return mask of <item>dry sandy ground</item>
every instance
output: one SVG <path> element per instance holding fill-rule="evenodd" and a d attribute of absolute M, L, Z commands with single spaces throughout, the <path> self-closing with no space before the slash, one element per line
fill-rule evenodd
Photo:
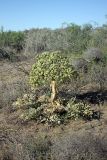
<path fill-rule="evenodd" d="M 107 160 L 107 103 L 106 103 L 99 107 L 101 111 L 101 116 L 100 120 L 85 121 L 83 120 L 71 121 L 67 124 L 59 126 L 53 127 L 48 125 L 38 124 L 34 121 L 28 122 L 27 123 L 23 122 L 18 119 L 18 115 L 20 114 L 20 111 L 13 111 L 11 108 L 11 104 L 17 97 L 22 95 L 24 91 L 28 90 L 27 81 L 28 77 L 28 73 L 31 67 L 31 64 L 33 64 L 34 60 L 26 61 L 16 63 L 4 62 L 0 62 L 0 108 L 1 106 L 0 113 L 0 160 L 42 160 L 49 159 L 50 156 L 50 160 L 90 160 Z M 51 156 L 42 155 L 42 151 L 47 148 L 47 139 L 49 139 L 49 145 L 51 149 Z M 36 152 L 37 150 L 40 155 L 40 158 Z M 40 137 L 39 138 L 38 143 L 36 138 Z M 46 151 L 47 154 L 48 152 L 49 148 Z M 35 152 L 35 157 L 34 155 Z"/>

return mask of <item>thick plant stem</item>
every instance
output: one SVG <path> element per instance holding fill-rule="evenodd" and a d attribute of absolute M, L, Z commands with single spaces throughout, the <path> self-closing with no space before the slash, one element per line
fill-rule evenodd
<path fill-rule="evenodd" d="M 51 100 L 52 104 L 56 99 L 57 97 L 58 89 L 57 91 L 56 81 L 51 81 L 50 87 L 52 92 L 51 93 Z"/>

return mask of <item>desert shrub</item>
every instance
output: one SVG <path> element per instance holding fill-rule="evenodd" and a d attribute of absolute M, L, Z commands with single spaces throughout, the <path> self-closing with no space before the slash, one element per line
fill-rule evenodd
<path fill-rule="evenodd" d="M 93 92 L 94 91 L 93 88 L 95 88 L 95 91 L 99 91 L 100 90 L 102 91 L 106 89 L 107 73 L 107 64 L 105 55 L 97 48 L 90 48 L 85 52 L 83 56 L 85 59 L 85 61 L 81 60 L 81 58 L 73 61 L 72 64 L 75 68 L 79 74 L 78 78 L 75 83 L 76 87 L 76 90 L 78 93 L 82 91 L 85 92 L 89 91 Z M 84 68 L 81 68 L 82 67 Z"/>
<path fill-rule="evenodd" d="M 88 45 L 90 47 L 95 47 L 100 48 L 105 54 L 107 50 L 107 25 L 105 24 L 104 23 L 101 27 L 97 27 L 93 30 L 91 34 L 91 38 Z"/>
<path fill-rule="evenodd" d="M 51 158 L 50 155 L 51 146 L 51 142 L 49 138 L 45 135 L 44 134 L 40 134 L 40 135 L 33 137 L 35 138 L 29 137 L 29 136 L 25 138 L 23 142 L 24 142 L 23 145 L 23 151 L 25 155 L 24 156 L 26 157 L 23 157 L 27 159 L 25 160 L 35 160 L 35 159 L 39 160 L 43 159 L 41 160 L 47 160 L 45 159 Z"/>
<path fill-rule="evenodd" d="M 53 30 L 47 28 L 39 29 L 32 29 L 26 32 L 25 47 L 25 53 L 30 56 L 34 56 L 35 54 L 40 53 L 46 51 L 53 51 L 60 50 L 65 51 L 76 54 L 81 53 L 87 48 L 89 40 L 91 39 L 91 35 L 90 34 L 92 31 L 92 25 L 88 24 L 86 24 L 82 26 L 77 25 L 73 23 L 69 23 L 71 24 L 65 24 L 66 25 L 65 27 Z M 63 25 L 64 26 L 64 23 Z"/>
<path fill-rule="evenodd" d="M 47 123 L 51 125 L 59 125 L 65 122 L 67 122 L 71 119 L 75 120 L 79 118 L 87 119 L 91 119 L 93 114 L 93 110 L 92 110 L 90 105 L 85 104 L 81 102 L 77 102 L 75 98 L 70 99 L 67 104 L 67 105 L 64 104 L 64 100 L 66 99 L 60 99 L 60 102 L 56 101 L 53 105 L 50 101 L 49 103 L 49 97 L 45 97 L 47 96 L 45 94 L 44 97 L 39 97 L 34 101 L 29 98 L 31 96 L 29 96 L 27 100 L 23 99 L 25 98 L 19 99 L 15 102 L 13 103 L 14 107 L 19 108 L 22 110 L 22 114 L 18 116 L 20 117 L 19 118 L 25 121 L 34 120 L 39 123 Z"/>
<path fill-rule="evenodd" d="M 5 51 L 6 50 L 0 49 L 0 60 L 5 59 L 10 59 L 10 55 Z"/>
<path fill-rule="evenodd" d="M 0 81 L 1 83 L 0 90 L 1 88 L 0 97 L 0 106 L 3 107 L 7 107 L 11 106 L 14 101 L 19 97 L 23 95 L 23 93 L 27 91 L 28 87 L 25 80 L 23 78 L 23 81 L 21 77 L 19 81 L 18 77 L 17 79 L 14 83 L 14 80 L 10 82 L 7 81 L 7 82 Z"/>
<path fill-rule="evenodd" d="M 35 95 L 31 93 L 32 94 L 25 94 L 24 93 L 23 98 L 18 98 L 16 102 L 13 103 L 13 106 L 16 108 L 17 107 L 21 108 L 22 106 L 24 110 L 24 106 L 25 104 L 26 106 L 25 110 L 27 108 L 33 107 L 31 108 L 35 107 L 34 108 L 38 107 L 36 106 L 36 102 L 37 98 L 36 95 Z"/>
<path fill-rule="evenodd" d="M 77 119 L 83 117 L 81 118 L 87 119 L 91 119 L 92 117 L 93 112 L 90 106 L 90 105 L 85 104 L 82 102 L 75 102 L 76 99 L 72 98 L 68 103 L 67 105 L 67 109 L 68 113 L 67 114 L 67 118 Z"/>
<path fill-rule="evenodd" d="M 92 32 L 92 25 L 88 24 L 86 24 L 82 26 L 77 25 L 73 23 L 70 23 L 66 29 L 68 34 L 67 41 L 68 47 L 68 51 L 69 51 L 74 54 L 78 54 L 78 53 L 82 54 L 83 51 L 87 48 L 89 40 L 91 39 L 90 33 Z"/>
<path fill-rule="evenodd" d="M 35 88 L 42 86 L 45 86 L 50 84 L 51 91 L 51 101 L 55 101 L 53 100 L 57 99 L 58 93 L 58 86 L 65 83 L 69 83 L 71 80 L 72 79 L 76 79 L 78 75 L 76 71 L 74 69 L 72 65 L 70 65 L 68 57 L 63 53 L 59 51 L 55 51 L 57 52 L 45 52 L 38 56 L 36 60 L 37 60 L 35 64 L 32 67 L 32 69 L 30 73 L 30 79 L 29 81 L 32 87 Z"/>
<path fill-rule="evenodd" d="M 87 130 L 84 125 L 84 128 L 74 131 L 71 127 L 65 131 L 60 130 L 62 131 L 60 133 L 56 131 L 48 132 L 52 134 L 50 134 L 43 132 L 34 132 L 34 128 L 32 128 L 32 132 L 26 129 L 26 133 L 25 130 L 17 130 L 15 131 L 6 129 L 6 131 L 2 130 L 3 133 L 0 132 L 0 159 L 3 160 L 9 159 L 12 160 L 41 160 L 53 159 L 56 160 L 62 159 L 60 160 L 72 160 L 70 159 L 77 160 L 83 159 L 86 160 L 106 160 L 107 158 L 107 144 L 106 129 L 102 129 L 102 133 L 98 134 L 98 128 L 96 127 L 92 130 Z"/>
<path fill-rule="evenodd" d="M 26 38 L 25 49 L 25 53 L 28 55 L 28 53 L 30 53 L 29 55 L 32 56 L 33 56 L 38 53 L 39 53 L 46 51 L 50 51 L 63 50 L 65 50 L 63 51 L 68 50 L 68 49 L 70 45 L 68 41 L 68 38 L 69 34 L 65 28 L 62 28 L 53 30 L 46 28 L 42 29 L 32 29 L 28 31 Z"/>
<path fill-rule="evenodd" d="M 93 63 L 88 63 L 87 67 L 87 71 L 86 72 L 82 72 L 78 71 L 79 72 L 79 76 L 77 80 L 71 84 L 72 85 L 70 86 L 75 89 L 74 92 L 75 93 L 80 94 L 90 92 L 100 92 L 98 91 L 103 92 L 105 89 L 106 91 L 107 81 L 107 65 L 106 65 L 102 63 L 97 63 L 91 62 Z M 72 86 L 73 83 L 73 87 Z"/>
<path fill-rule="evenodd" d="M 103 147 L 106 145 L 107 141 L 106 141 L 100 136 L 96 136 L 98 135 L 90 131 L 82 130 L 77 131 L 73 133 L 71 128 L 70 131 L 71 132 L 67 132 L 61 136 L 61 135 L 58 136 L 53 139 L 53 144 L 51 148 L 51 154 L 53 159 L 56 160 L 60 160 L 58 159 L 65 160 L 106 160 L 107 156 L 107 147 Z"/>
<path fill-rule="evenodd" d="M 48 50 L 47 45 L 47 40 L 50 39 L 50 33 L 51 31 L 47 29 L 32 29 L 28 31 L 26 35 L 25 44 L 25 54 L 26 52 L 27 56 L 31 56 L 31 57 L 35 55 L 37 53 L 38 53 Z"/>
<path fill-rule="evenodd" d="M 90 49 L 86 49 L 88 50 L 84 52 L 84 56 L 86 60 L 90 62 L 93 61 L 98 62 L 102 60 L 103 56 L 103 54 L 99 48 L 88 48 Z"/>
<path fill-rule="evenodd" d="M 13 103 L 13 107 L 16 109 L 22 109 L 23 111 L 21 115 L 19 115 L 20 119 L 24 120 L 25 121 L 31 120 L 35 120 L 40 123 L 57 123 L 58 119 L 60 120 L 58 113 L 55 113 L 55 112 L 58 108 L 62 108 L 59 106 L 58 107 L 52 106 L 52 105 L 49 101 L 49 97 L 48 97 L 45 95 L 39 97 L 35 99 L 35 93 L 32 97 L 34 98 L 30 99 L 31 95 L 27 95 L 26 93 L 26 97 L 24 94 L 23 98 L 18 98 L 17 101 Z"/>
<path fill-rule="evenodd" d="M 55 80 L 58 84 L 63 83 L 67 81 L 71 81 L 69 80 L 77 75 L 75 71 L 71 65 L 70 66 L 69 61 L 66 55 L 65 55 L 59 51 L 55 51 L 57 52 L 45 52 L 38 56 L 36 62 L 32 67 L 32 69 L 30 73 L 30 83 L 33 87 L 40 86 L 48 84 L 50 84 L 52 80 Z"/>
<path fill-rule="evenodd" d="M 25 107 L 25 110 L 21 116 L 22 120 L 28 120 L 35 119 L 37 122 L 42 123 L 56 124 L 60 124 L 69 119 L 84 118 L 89 119 L 87 118 L 91 118 L 92 114 L 92 112 L 91 107 L 81 102 L 77 102 L 74 100 L 69 101 L 67 106 L 63 103 L 63 99 L 59 98 L 57 92 L 57 97 L 51 101 L 49 95 L 43 95 L 40 97 L 35 95 L 35 92 L 34 94 L 24 95 L 22 99 L 19 99 L 14 103 L 21 109 Z M 46 86 L 50 84 L 52 82 L 50 81 L 55 81 L 58 85 L 67 82 L 71 82 L 71 79 L 75 79 L 75 76 L 77 79 L 77 73 L 74 69 L 69 63 L 68 57 L 67 57 L 63 54 L 61 52 L 57 51 L 58 52 L 50 52 L 52 53 L 47 52 L 40 54 L 42 55 L 37 56 L 36 62 L 32 67 L 32 69 L 30 73 L 30 83 L 32 87 L 33 85 L 34 90 L 42 86 Z M 53 91 L 52 94 L 54 94 Z"/>
<path fill-rule="evenodd" d="M 3 60 L 8 60 L 12 62 L 15 61 L 19 61 L 18 56 L 13 53 L 14 52 L 7 50 L 9 49 L 0 49 L 0 61 Z"/>
<path fill-rule="evenodd" d="M 13 31 L 4 31 L 3 28 L 0 32 L 0 47 L 3 48 L 8 48 L 13 51 L 17 52 L 21 52 L 23 50 L 24 46 L 25 42 L 24 44 L 25 37 L 25 33 L 23 32 L 17 31 L 19 32 Z"/>
<path fill-rule="evenodd" d="M 51 144 L 50 138 L 43 133 L 36 134 L 32 133 L 33 134 L 28 133 L 28 130 L 25 134 L 25 132 L 15 131 L 13 127 L 11 130 L 13 131 L 9 131 L 6 127 L 5 130 L 3 127 L 2 132 L 0 129 L 0 160 L 34 160 L 36 159 L 39 160 L 43 159 L 44 160 L 48 158 L 50 158 L 50 154 Z"/>
<path fill-rule="evenodd" d="M 102 64 L 95 64 L 95 63 L 90 66 L 92 67 L 89 67 L 89 72 L 88 72 L 90 76 L 89 75 L 89 80 L 92 84 L 93 82 L 97 84 L 98 84 L 101 91 L 102 91 L 107 88 L 104 87 L 106 87 L 107 77 L 107 64 L 106 66 Z"/>
<path fill-rule="evenodd" d="M 8 61 L 4 61 L 0 62 L 0 107 L 7 107 L 11 108 L 12 103 L 19 97 L 21 97 L 23 94 L 28 92 L 29 88 L 28 83 L 27 85 L 27 81 L 28 75 L 23 71 L 24 69 L 22 68 L 27 68 L 24 70 L 27 72 L 26 70 L 29 70 L 30 66 L 31 65 L 26 62 L 24 62 L 12 63 Z M 21 67 L 22 69 L 22 70 L 20 69 Z"/>
<path fill-rule="evenodd" d="M 85 59 L 81 58 L 76 59 L 72 60 L 72 62 L 71 62 L 74 67 L 77 71 L 81 71 L 86 72 L 87 71 L 87 67 L 88 63 Z"/>

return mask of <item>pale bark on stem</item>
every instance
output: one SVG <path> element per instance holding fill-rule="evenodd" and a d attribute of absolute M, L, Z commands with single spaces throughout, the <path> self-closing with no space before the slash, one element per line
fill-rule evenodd
<path fill-rule="evenodd" d="M 53 82 L 52 80 L 50 85 L 51 91 L 51 100 L 52 104 L 56 99 L 57 97 L 58 89 L 57 91 L 56 81 L 53 80 Z"/>

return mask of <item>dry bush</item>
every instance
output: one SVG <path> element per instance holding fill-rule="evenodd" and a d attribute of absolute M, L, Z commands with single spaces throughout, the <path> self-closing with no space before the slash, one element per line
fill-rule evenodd
<path fill-rule="evenodd" d="M 46 135 L 41 133 L 42 134 L 36 135 L 28 135 L 25 133 L 20 133 L 20 130 L 19 133 L 17 131 L 7 132 L 8 131 L 1 133 L 0 140 L 0 159 L 3 160 L 22 160 L 36 160 L 34 159 L 41 160 L 45 160 L 50 157 L 50 149 L 51 143 L 49 139 Z"/>
<path fill-rule="evenodd" d="M 14 81 L 9 82 L 11 83 L 7 82 L 8 83 L 4 82 L 6 83 L 1 82 L 0 91 L 0 105 L 1 109 L 3 107 L 10 106 L 13 102 L 14 101 L 19 97 L 22 96 L 23 92 L 25 92 L 27 88 L 27 86 L 26 82 L 23 78 L 19 80 L 20 79 L 18 79 Z"/>
<path fill-rule="evenodd" d="M 92 84 L 94 82 L 99 85 L 100 90 L 103 91 L 106 89 L 107 83 L 107 64 L 106 66 L 93 64 L 89 71 L 89 75 L 90 75 L 89 79 Z"/>
<path fill-rule="evenodd" d="M 15 100 L 19 97 L 25 92 L 27 92 L 28 88 L 29 88 L 27 82 L 28 84 L 28 80 L 27 80 L 30 67 L 32 63 L 33 62 L 27 61 L 29 62 L 17 62 L 13 63 L 6 61 L 2 61 L 0 64 L 0 107 L 3 107 L 10 106 L 14 100 Z"/>
<path fill-rule="evenodd" d="M 90 62 L 91 61 L 96 61 L 97 62 L 102 60 L 103 56 L 103 54 L 99 48 L 90 48 L 86 50 L 84 54 L 84 58 L 88 61 Z"/>
<path fill-rule="evenodd" d="M 93 130 L 93 134 L 92 131 L 80 130 L 74 132 L 71 128 L 67 131 L 59 134 L 57 132 L 52 134 L 51 132 L 51 137 L 47 134 L 40 132 L 35 134 L 35 133 L 30 132 L 28 133 L 27 131 L 22 133 L 20 131 L 12 132 L 14 131 L 9 132 L 5 132 L 0 134 L 0 156 L 1 160 L 29 160 L 49 160 L 47 159 L 56 160 L 60 160 L 58 159 L 65 160 L 106 160 L 107 158 L 107 140 L 106 131 L 100 134 L 97 134 L 97 130 Z"/>
<path fill-rule="evenodd" d="M 88 67 L 88 63 L 85 59 L 81 58 L 77 58 L 79 59 L 74 59 L 72 62 L 72 64 L 77 71 L 81 71 L 86 72 Z"/>
<path fill-rule="evenodd" d="M 102 92 L 106 90 L 107 90 L 107 64 L 102 62 L 101 63 L 97 63 L 93 62 L 87 64 L 87 69 L 85 73 L 84 70 L 81 70 L 77 69 L 78 73 L 79 73 L 79 77 L 75 80 L 77 81 L 72 81 L 71 86 L 68 86 L 68 88 L 72 90 L 72 92 L 76 93 L 77 94 L 81 93 L 82 91 L 85 92 L 91 91 L 92 92 L 96 91 L 100 91 Z"/>
<path fill-rule="evenodd" d="M 73 133 L 68 133 L 61 135 L 60 136 L 53 139 L 53 145 L 51 149 L 51 154 L 54 160 L 60 160 L 58 159 L 65 160 L 106 160 L 107 158 L 107 140 L 105 143 L 105 139 L 103 139 L 99 136 L 95 136 L 93 133 L 84 131 L 79 131 L 79 132 L 72 134 Z"/>

